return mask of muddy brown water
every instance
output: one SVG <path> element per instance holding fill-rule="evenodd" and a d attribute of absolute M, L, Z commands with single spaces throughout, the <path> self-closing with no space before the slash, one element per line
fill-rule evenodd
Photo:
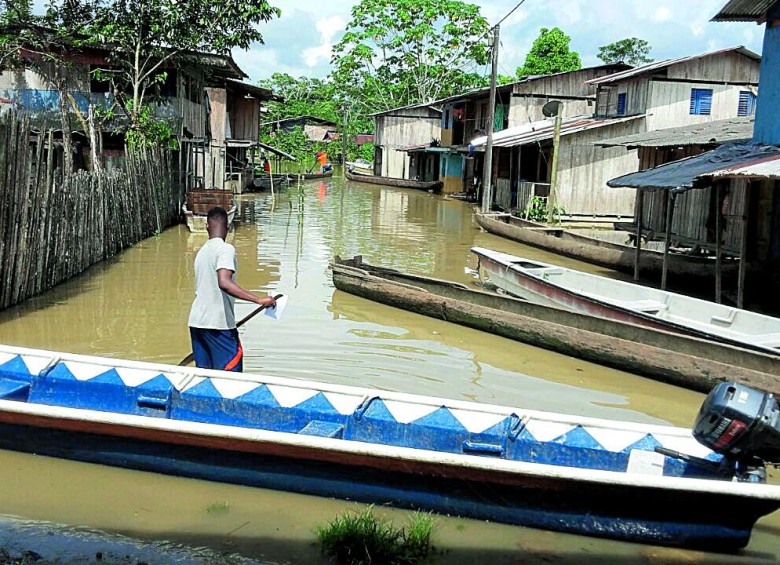
<path fill-rule="evenodd" d="M 468 250 L 476 245 L 611 276 L 621 275 L 482 233 L 474 222 L 470 204 L 422 192 L 344 182 L 338 175 L 324 183 L 310 181 L 279 192 L 241 195 L 237 229 L 228 237 L 238 251 L 240 284 L 259 293 L 285 293 L 291 299 L 281 321 L 259 315 L 242 328 L 246 371 L 639 422 L 690 426 L 704 396 L 700 394 L 368 301 L 333 289 L 328 263 L 334 256 L 363 255 L 365 262 L 472 284 L 475 280 L 476 259 Z M 159 475 L 0 451 L 0 514 L 115 532 L 145 539 L 207 547 L 270 563 L 323 563 L 312 530 L 340 513 L 363 507 L 347 502 Z M 0 343 L 88 354 L 177 364 L 190 350 L 186 321 L 193 294 L 192 259 L 206 238 L 178 226 L 144 242 L 50 292 L 0 314 Z M 440 563 L 582 563 L 775 563 L 780 561 L 780 512 L 758 523 L 749 547 L 735 556 L 625 543 L 449 517 L 438 517 L 434 538 Z M 396 509 L 378 510 L 399 525 L 406 523 L 410 514 Z M 250 304 L 237 304 L 237 317 L 251 312 Z"/>

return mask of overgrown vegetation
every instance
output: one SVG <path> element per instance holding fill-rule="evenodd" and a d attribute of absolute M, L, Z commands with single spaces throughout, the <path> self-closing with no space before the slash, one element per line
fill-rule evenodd
<path fill-rule="evenodd" d="M 374 515 L 373 505 L 363 510 L 345 513 L 339 516 L 327 524 L 317 527 L 316 534 L 321 544 L 323 553 L 334 562 L 340 565 L 409 565 L 423 562 L 430 555 L 432 548 L 430 541 L 434 526 L 434 519 L 430 514 L 417 512 L 412 515 L 408 528 L 398 528 Z"/>
<path fill-rule="evenodd" d="M 545 223 L 549 221 L 556 223 L 560 223 L 560 217 L 566 213 L 564 208 L 559 206 L 553 206 L 551 210 L 548 206 L 547 198 L 537 196 L 533 196 L 529 201 L 527 206 L 522 213 L 522 217 L 528 220 L 541 223 Z"/>

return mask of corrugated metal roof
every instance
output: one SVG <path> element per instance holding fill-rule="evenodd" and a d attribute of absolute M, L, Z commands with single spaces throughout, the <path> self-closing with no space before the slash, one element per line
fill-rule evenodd
<path fill-rule="evenodd" d="M 723 54 L 731 52 L 737 52 L 758 61 L 761 57 L 757 54 L 747 49 L 743 46 L 738 46 L 705 53 L 697 55 L 689 56 L 673 59 L 669 59 L 653 62 L 628 70 L 587 81 L 586 84 L 593 85 L 611 84 L 617 82 L 640 75 L 650 73 L 678 64 L 694 60 Z"/>
<path fill-rule="evenodd" d="M 639 133 L 596 142 L 593 144 L 604 147 L 613 147 L 622 146 L 627 148 L 646 147 L 677 147 L 691 145 L 721 145 L 725 143 L 750 140 L 753 136 L 754 116 L 713 121 L 704 123 Z"/>
<path fill-rule="evenodd" d="M 721 22 L 732 21 L 751 21 L 756 22 L 763 21 L 767 12 L 777 0 L 730 0 L 712 20 Z"/>
<path fill-rule="evenodd" d="M 780 179 L 780 155 L 773 156 L 759 159 L 737 166 L 733 166 L 715 171 L 708 175 L 702 175 L 713 179 L 726 178 L 755 178 Z"/>
<path fill-rule="evenodd" d="M 683 190 L 703 187 L 709 185 L 709 179 L 714 172 L 728 169 L 734 170 L 752 163 L 763 162 L 769 158 L 780 158 L 780 147 L 749 143 L 734 143 L 721 146 L 711 151 L 695 156 L 668 163 L 649 169 L 615 178 L 606 183 L 611 187 L 625 187 L 649 190 L 666 189 L 674 189 Z"/>
<path fill-rule="evenodd" d="M 553 138 L 554 132 L 554 119 L 550 119 L 534 122 L 500 131 L 493 135 L 493 147 L 514 147 Z M 615 118 L 598 118 L 581 116 L 566 118 L 562 120 L 560 136 L 566 136 L 583 131 L 615 124 L 645 117 L 643 115 Z M 487 142 L 487 136 L 482 136 L 472 141 L 476 149 L 483 149 Z"/>

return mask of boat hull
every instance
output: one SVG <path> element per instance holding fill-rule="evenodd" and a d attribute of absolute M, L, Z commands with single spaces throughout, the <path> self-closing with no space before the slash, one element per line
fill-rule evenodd
<path fill-rule="evenodd" d="M 596 318 L 556 307 L 549 307 L 503 295 L 473 289 L 460 284 L 368 265 L 357 258 L 331 264 L 333 284 L 339 290 L 402 309 L 466 326 L 608 366 L 702 392 L 708 392 L 718 383 L 731 380 L 780 396 L 780 358 L 741 348 L 637 325 Z"/>
<path fill-rule="evenodd" d="M 496 285 L 511 294 L 542 305 L 560 307 L 597 317 L 724 343 L 776 356 L 780 354 L 780 320 L 766 316 L 677 294 L 581 273 L 580 277 L 589 279 L 588 288 L 570 288 L 557 283 L 552 273 L 536 276 L 523 265 L 563 272 L 572 270 L 526 260 L 499 252 L 473 247 L 472 251 L 479 257 L 480 265 Z M 743 334 L 736 329 L 749 327 L 754 319 L 756 331 L 750 334 Z M 634 291 L 636 298 L 624 299 Z M 657 298 L 640 299 L 646 295 Z"/>
<path fill-rule="evenodd" d="M 570 416 L 296 380 L 107 359 L 0 346 L 0 444 L 2 448 L 163 473 L 438 512 L 521 525 L 642 542 L 728 550 L 745 546 L 756 519 L 780 507 L 780 488 L 762 484 L 736 483 L 716 477 L 713 472 L 654 452 L 654 446 L 677 448 L 717 463 L 720 458 L 693 440 L 690 430 Z"/>
<path fill-rule="evenodd" d="M 207 233 L 206 225 L 207 223 L 207 218 L 206 214 L 197 214 L 187 209 L 187 207 L 183 206 L 183 212 L 187 226 L 190 232 L 197 233 Z M 228 216 L 228 227 L 231 227 L 237 210 L 237 205 L 234 204 L 227 212 Z"/>
<path fill-rule="evenodd" d="M 636 248 L 581 235 L 562 228 L 553 228 L 505 214 L 490 214 L 476 213 L 477 223 L 486 231 L 522 243 L 586 262 L 624 272 L 633 272 L 635 267 Z M 692 278 L 712 278 L 715 273 L 715 262 L 704 258 L 669 254 L 668 259 L 668 273 L 675 276 L 683 276 L 687 279 Z M 663 253 L 643 248 L 640 252 L 640 271 L 643 275 L 660 277 L 663 269 Z M 728 263 L 723 265 L 723 274 L 732 275 L 735 271 L 735 265 Z"/>
<path fill-rule="evenodd" d="M 408 188 L 426 191 L 439 192 L 443 186 L 443 181 L 418 181 L 407 179 L 402 179 L 365 174 L 356 174 L 353 172 L 346 172 L 346 178 L 351 181 L 388 186 L 392 186 L 402 188 Z"/>

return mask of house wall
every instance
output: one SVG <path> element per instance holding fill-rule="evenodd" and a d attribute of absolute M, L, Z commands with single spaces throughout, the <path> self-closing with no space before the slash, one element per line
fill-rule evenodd
<path fill-rule="evenodd" d="M 631 121 L 589 130 L 561 137 L 558 176 L 558 186 L 556 194 L 556 205 L 562 206 L 567 214 L 590 216 L 609 216 L 632 217 L 634 213 L 635 191 L 632 189 L 607 187 L 606 182 L 611 179 L 638 170 L 638 158 L 636 149 L 628 151 L 622 147 L 603 148 L 593 144 L 598 141 L 644 131 L 644 120 L 637 119 Z"/>
<path fill-rule="evenodd" d="M 232 92 L 227 94 L 228 112 L 228 118 L 233 139 L 249 140 L 256 141 L 259 137 L 259 102 L 254 98 L 248 99 L 238 94 Z"/>
<path fill-rule="evenodd" d="M 391 114 L 375 116 L 375 148 L 382 152 L 381 168 L 377 173 L 383 176 L 398 178 L 409 178 L 409 157 L 406 152 L 396 150 L 399 148 L 430 143 L 432 139 L 440 139 L 441 132 L 440 125 L 440 113 L 430 108 L 415 108 L 411 109 L 401 109 L 396 112 L 398 117 Z"/>
<path fill-rule="evenodd" d="M 464 179 L 463 181 L 465 161 L 464 156 L 457 154 L 442 154 L 440 162 L 440 179 L 444 184 L 442 189 L 443 193 L 454 193 L 464 191 Z"/>
<path fill-rule="evenodd" d="M 780 108 L 780 25 L 771 28 L 768 24 L 765 32 L 761 68 L 760 96 L 758 97 L 754 133 L 754 141 L 769 144 L 780 144 L 780 117 L 778 117 L 778 108 Z"/>
<path fill-rule="evenodd" d="M 673 82 L 651 81 L 649 98 L 647 123 L 648 131 L 701 123 L 738 117 L 739 93 L 750 89 L 749 87 L 697 82 Z M 692 89 L 709 88 L 713 90 L 712 107 L 709 115 L 696 115 L 690 113 L 691 95 Z"/>

